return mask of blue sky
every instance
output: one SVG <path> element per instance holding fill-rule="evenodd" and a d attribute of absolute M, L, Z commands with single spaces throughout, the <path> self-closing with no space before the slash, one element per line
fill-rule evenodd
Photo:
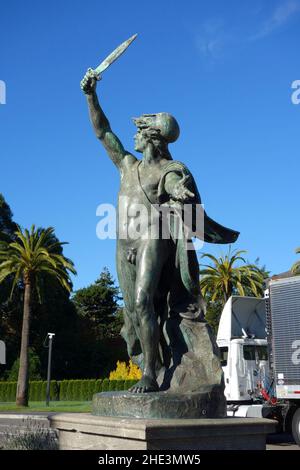
<path fill-rule="evenodd" d="M 105 73 L 98 90 L 103 107 L 115 131 L 129 150 L 133 150 L 134 126 L 130 118 L 145 113 L 167 111 L 176 116 L 181 128 L 181 137 L 170 149 L 174 159 L 184 161 L 193 173 L 208 214 L 217 221 L 242 232 L 235 248 L 247 249 L 250 262 L 258 257 L 274 273 L 286 271 L 297 258 L 293 250 L 300 245 L 299 189 L 300 156 L 299 151 L 300 106 L 291 102 L 291 83 L 300 78 L 300 0 L 197 1 L 105 1 L 99 0 L 9 1 L 0 5 L 0 80 L 6 81 L 7 103 L 0 106 L 0 125 L 1 191 L 12 208 L 16 221 L 26 228 L 33 223 L 39 226 L 54 226 L 59 239 L 70 242 L 64 251 L 75 263 L 79 275 L 74 280 L 75 289 L 94 282 L 104 265 L 115 275 L 115 240 L 97 240 L 96 233 L 96 208 L 101 203 L 115 203 L 119 184 L 119 175 L 90 129 L 85 100 L 78 85 L 88 66 L 94 67 L 119 44 L 136 32 L 140 35 L 123 57 Z M 204 250 L 218 255 L 225 247 L 205 244 Z"/>

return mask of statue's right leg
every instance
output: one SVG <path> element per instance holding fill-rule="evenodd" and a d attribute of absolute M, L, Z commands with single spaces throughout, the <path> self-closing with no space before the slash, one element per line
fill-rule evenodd
<path fill-rule="evenodd" d="M 159 344 L 160 330 L 157 315 L 154 306 L 154 300 L 159 286 L 159 282 L 163 268 L 169 256 L 169 240 L 154 239 L 141 240 L 137 252 L 137 263 L 135 290 L 135 313 L 139 326 L 140 338 L 144 359 L 143 375 L 139 382 L 129 390 L 134 393 L 145 393 L 157 391 L 159 390 L 156 378 L 156 367 L 159 350 Z"/>
<path fill-rule="evenodd" d="M 126 245 L 119 242 L 117 246 L 117 271 L 120 289 L 123 296 L 124 305 L 123 314 L 124 324 L 121 331 L 122 336 L 126 342 L 129 357 L 133 359 L 134 362 L 141 366 L 142 356 L 142 351 L 139 338 L 139 325 L 136 316 L 134 306 L 135 296 L 136 266 L 128 261 Z"/>

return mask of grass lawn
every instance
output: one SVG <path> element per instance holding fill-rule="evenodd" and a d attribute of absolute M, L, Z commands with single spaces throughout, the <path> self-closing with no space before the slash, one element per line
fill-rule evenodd
<path fill-rule="evenodd" d="M 15 402 L 0 402 L 0 412 L 9 411 L 24 413 L 29 412 L 35 412 L 39 411 L 46 412 L 91 412 L 91 402 L 87 401 L 54 401 L 50 402 L 49 406 L 46 406 L 45 402 L 29 402 L 29 407 L 22 407 L 16 406 Z"/>

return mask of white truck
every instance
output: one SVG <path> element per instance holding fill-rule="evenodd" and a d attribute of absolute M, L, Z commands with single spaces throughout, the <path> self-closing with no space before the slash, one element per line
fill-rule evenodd
<path fill-rule="evenodd" d="M 220 351 L 225 383 L 225 394 L 228 405 L 228 415 L 244 417 L 264 417 L 277 419 L 283 429 L 292 432 L 295 441 L 300 445 L 300 275 L 283 279 L 269 280 L 264 298 L 232 296 L 227 302 L 221 315 L 217 337 L 217 341 Z"/>

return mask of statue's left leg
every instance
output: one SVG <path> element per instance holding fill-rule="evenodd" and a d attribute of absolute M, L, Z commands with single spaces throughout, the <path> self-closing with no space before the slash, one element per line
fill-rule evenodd
<path fill-rule="evenodd" d="M 154 309 L 154 299 L 159 283 L 163 267 L 169 257 L 170 251 L 170 240 L 147 240 L 142 242 L 137 253 L 135 300 L 135 312 L 139 322 L 140 328 L 140 340 L 144 358 L 144 364 L 143 377 L 130 391 L 137 393 L 143 393 L 157 391 L 158 387 L 156 379 L 156 362 L 158 355 L 159 342 L 160 332 L 158 322 L 157 315 Z"/>

